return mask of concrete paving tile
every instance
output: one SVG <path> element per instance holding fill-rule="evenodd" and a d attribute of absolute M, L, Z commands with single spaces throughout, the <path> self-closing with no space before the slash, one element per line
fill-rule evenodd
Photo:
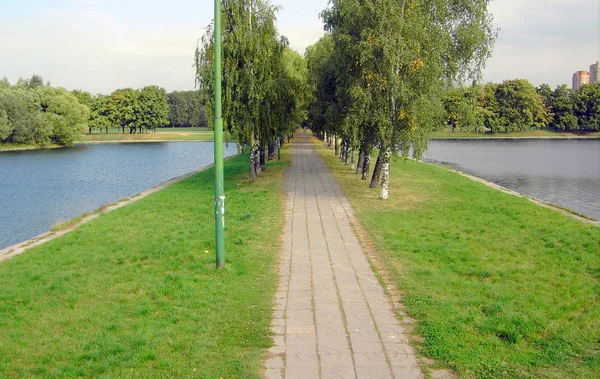
<path fill-rule="evenodd" d="M 373 318 L 377 324 L 378 325 L 399 325 L 399 321 L 396 317 L 394 313 L 384 310 L 372 310 Z"/>
<path fill-rule="evenodd" d="M 287 310 L 311 310 L 313 307 L 313 302 L 312 298 L 290 298 L 287 303 Z"/>
<path fill-rule="evenodd" d="M 301 366 L 297 366 L 293 367 L 287 366 L 285 372 L 285 379 L 314 379 L 319 377 L 319 372 L 318 365 L 315 361 L 315 364 Z"/>
<path fill-rule="evenodd" d="M 284 378 L 283 373 L 283 369 L 267 369 L 264 374 L 264 378 L 267 379 L 282 379 Z"/>
<path fill-rule="evenodd" d="M 367 301 L 363 294 L 359 292 L 352 292 L 340 291 L 340 296 L 342 303 L 366 302 Z"/>
<path fill-rule="evenodd" d="M 392 365 L 392 371 L 396 378 L 407 379 L 424 379 L 425 377 L 421 371 L 418 365 L 412 366 L 396 366 Z"/>
<path fill-rule="evenodd" d="M 273 355 L 281 355 L 285 353 L 286 351 L 286 347 L 283 345 L 275 345 L 268 349 L 268 352 Z"/>
<path fill-rule="evenodd" d="M 271 326 L 271 332 L 275 335 L 284 335 L 285 333 L 285 327 L 283 326 Z"/>
<path fill-rule="evenodd" d="M 323 366 L 321 379 L 351 379 L 356 378 L 356 373 L 353 367 L 344 366 L 346 367 L 330 367 L 326 368 Z"/>
<path fill-rule="evenodd" d="M 399 343 L 408 343 L 408 338 L 405 330 L 402 326 L 398 325 L 377 325 L 383 342 L 392 344 Z"/>
<path fill-rule="evenodd" d="M 410 366 L 414 365 L 418 363 L 415 355 L 414 351 L 410 345 L 401 343 L 396 344 L 388 343 L 384 344 L 384 345 L 391 363 L 391 364 L 401 366 Z"/>
<path fill-rule="evenodd" d="M 356 345 L 366 344 L 373 343 L 380 343 L 380 339 L 376 329 L 373 324 L 348 324 L 348 330 L 349 336 L 353 346 Z"/>
<path fill-rule="evenodd" d="M 315 309 L 324 310 L 339 309 L 340 305 L 337 299 L 333 300 L 328 298 L 323 299 L 316 296 L 314 299 L 315 307 Z"/>
<path fill-rule="evenodd" d="M 307 335 L 314 334 L 316 333 L 316 329 L 314 325 L 304 325 L 300 326 L 289 326 L 287 329 L 287 336 L 300 335 Z"/>
<path fill-rule="evenodd" d="M 312 310 L 298 309 L 289 309 L 286 314 L 286 324 L 289 328 L 291 326 L 312 325 L 316 324 L 314 320 L 315 316 Z"/>
<path fill-rule="evenodd" d="M 282 335 L 276 335 L 272 337 L 273 342 L 273 346 L 285 346 L 285 337 Z"/>
<path fill-rule="evenodd" d="M 338 320 L 341 321 L 343 320 L 341 311 L 338 309 L 322 309 L 316 308 L 315 313 L 315 318 L 317 323 L 322 325 L 326 325 Z"/>
<path fill-rule="evenodd" d="M 282 357 L 273 357 L 269 359 L 268 359 L 265 364 L 265 368 L 270 369 L 280 369 L 280 370 L 284 368 L 284 362 Z"/>
<path fill-rule="evenodd" d="M 393 378 L 392 373 L 390 369 L 387 365 L 378 365 L 380 366 L 366 367 L 357 367 L 356 369 L 357 379 L 389 379 Z M 403 377 L 398 377 L 398 379 L 403 379 Z"/>
<path fill-rule="evenodd" d="M 348 324 L 355 324 L 370 323 L 374 320 L 369 310 L 367 309 L 344 307 L 345 316 Z"/>
<path fill-rule="evenodd" d="M 367 344 L 353 344 L 352 349 L 353 347 L 354 357 L 356 367 L 371 367 L 385 365 L 387 364 L 387 360 L 381 344 L 373 343 Z"/>

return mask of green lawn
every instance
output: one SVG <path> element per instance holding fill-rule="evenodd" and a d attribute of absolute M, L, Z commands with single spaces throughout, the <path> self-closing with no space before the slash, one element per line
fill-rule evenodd
<path fill-rule="evenodd" d="M 193 133 L 204 132 L 208 132 L 212 134 L 212 130 L 206 127 L 179 127 L 175 128 L 168 127 L 164 128 L 157 128 L 156 131 L 158 133 L 170 133 L 174 132 Z"/>
<path fill-rule="evenodd" d="M 378 190 L 371 189 L 336 158 L 330 150 L 319 149 L 341 184 L 346 195 L 356 209 L 356 215 L 373 242 L 384 267 L 389 268 L 395 285 L 403 294 L 403 302 L 410 316 L 417 320 L 416 333 L 424 339 L 415 343 L 420 353 L 437 361 L 439 366 L 451 369 L 463 378 L 598 378 L 600 371 L 600 229 L 517 197 L 503 193 L 439 167 L 414 161 L 396 161 L 392 163 L 391 200 L 378 200 Z"/>
<path fill-rule="evenodd" d="M 471 138 L 541 138 L 539 137 L 548 138 L 571 138 L 575 137 L 582 138 L 600 138 L 600 131 L 592 132 L 569 132 L 549 130 L 530 130 L 515 132 L 475 133 L 477 132 L 465 132 L 457 131 L 453 132 L 448 129 L 446 130 L 433 132 L 431 138 L 440 139 Z"/>
<path fill-rule="evenodd" d="M 225 166 L 226 190 L 226 269 L 215 270 L 213 169 L 207 170 L 139 201 L 105 215 L 56 240 L 47 243 L 0 265 L 0 377 L 141 377 L 259 378 L 265 349 L 271 346 L 270 327 L 272 304 L 278 280 L 276 265 L 283 225 L 284 195 L 280 189 L 284 169 L 289 163 L 285 148 L 283 161 L 269 163 L 266 172 L 253 184 L 248 183 L 247 155 L 238 156 L 227 161 Z"/>

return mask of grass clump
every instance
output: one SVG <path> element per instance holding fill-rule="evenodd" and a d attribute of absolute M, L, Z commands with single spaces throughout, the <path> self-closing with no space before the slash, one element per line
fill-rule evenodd
<path fill-rule="evenodd" d="M 276 260 L 283 226 L 283 193 L 279 190 L 286 161 L 269 163 L 266 170 L 253 185 L 248 183 L 247 156 L 241 155 L 228 160 L 225 165 L 226 215 L 226 269 L 215 270 L 214 231 L 214 171 L 209 169 L 127 206 L 102 216 L 60 238 L 43 245 L 0 265 L 0 377 L 163 377 L 244 378 L 259 377 L 264 350 L 272 344 L 269 328 L 273 297 L 277 284 Z"/>
<path fill-rule="evenodd" d="M 321 153 L 356 210 L 357 217 L 373 241 L 384 266 L 389 269 L 396 286 L 403 294 L 403 302 L 409 315 L 417 320 L 416 333 L 422 337 L 422 342 L 416 342 L 418 350 L 425 356 L 435 359 L 439 366 L 452 369 L 462 378 L 534 377 L 539 378 L 593 378 L 600 372 L 600 229 L 517 197 L 506 194 L 436 166 L 409 160 L 392 162 L 390 201 L 379 201 L 377 189 L 371 189 L 326 149 L 320 148 Z"/>

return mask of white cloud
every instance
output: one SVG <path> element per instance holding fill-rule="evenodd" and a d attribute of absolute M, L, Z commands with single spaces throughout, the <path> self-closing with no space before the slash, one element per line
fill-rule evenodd
<path fill-rule="evenodd" d="M 590 64 L 600 59 L 600 3 L 596 0 L 574 0 L 567 2 L 560 0 L 499 0 L 491 4 L 490 10 L 494 16 L 495 24 L 501 28 L 498 40 L 491 58 L 484 73 L 484 80 L 489 81 L 500 82 L 507 79 L 526 78 L 536 85 L 547 83 L 553 86 L 570 83 L 572 73 L 578 70 L 587 69 Z"/>
<path fill-rule="evenodd" d="M 80 9 L 46 11 L 36 19 L 25 22 L 6 24 L 0 27 L 0 49 L 4 58 L 0 61 L 0 73 L 8 75 L 13 84 L 19 76 L 28 77 L 35 73 L 51 80 L 53 85 L 63 86 L 69 89 L 79 88 L 91 91 L 108 93 L 119 87 L 130 87 L 137 88 L 151 84 L 163 85 L 167 90 L 192 89 L 194 84 L 193 54 L 197 40 L 204 31 L 192 24 L 163 24 L 151 29 L 126 25 L 107 12 Z"/>

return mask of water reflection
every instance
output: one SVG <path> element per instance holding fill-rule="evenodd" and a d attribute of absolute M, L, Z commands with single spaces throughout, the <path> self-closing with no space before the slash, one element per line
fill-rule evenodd
<path fill-rule="evenodd" d="M 0 249 L 47 231 L 60 220 L 67 220 L 105 205 L 130 196 L 167 180 L 196 170 L 213 162 L 213 142 L 169 142 L 165 143 L 143 143 L 88 145 L 71 148 L 0 153 Z M 230 144 L 224 151 L 227 157 L 237 152 L 235 144 Z"/>
<path fill-rule="evenodd" d="M 542 200 L 569 208 L 600 220 L 600 140 L 433 140 L 424 159 L 445 162 L 457 169 L 482 178 L 500 185 Z"/>

